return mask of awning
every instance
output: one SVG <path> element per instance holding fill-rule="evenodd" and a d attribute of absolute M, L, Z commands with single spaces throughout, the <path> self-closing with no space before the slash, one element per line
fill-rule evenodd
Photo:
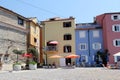
<path fill-rule="evenodd" d="M 120 52 L 118 52 L 113 55 L 114 57 L 114 62 L 117 62 L 118 60 L 118 58 L 116 57 L 120 56 Z"/>
<path fill-rule="evenodd" d="M 48 58 L 62 58 L 62 56 L 58 55 L 53 55 Z"/>
<path fill-rule="evenodd" d="M 120 52 L 117 53 L 112 56 L 120 56 Z"/>
<path fill-rule="evenodd" d="M 56 41 L 50 41 L 49 44 L 58 44 L 58 42 Z"/>
<path fill-rule="evenodd" d="M 66 58 L 80 58 L 80 56 L 75 54 L 72 54 L 65 57 Z"/>
<path fill-rule="evenodd" d="M 29 53 L 25 53 L 21 56 L 26 57 L 27 57 L 31 58 L 32 56 L 33 55 Z"/>

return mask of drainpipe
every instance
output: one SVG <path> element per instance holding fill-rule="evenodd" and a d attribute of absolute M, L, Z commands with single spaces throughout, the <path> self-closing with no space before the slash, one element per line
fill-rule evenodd
<path fill-rule="evenodd" d="M 91 55 L 90 50 L 90 37 L 89 33 L 90 35 L 90 30 L 88 28 L 88 46 L 89 58 L 88 59 L 92 58 L 89 56 Z M 90 63 L 88 63 L 90 67 L 91 63 L 92 62 L 87 61 Z"/>
<path fill-rule="evenodd" d="M 90 38 L 89 34 L 90 32 L 88 28 L 88 47 L 89 57 L 90 55 Z"/>

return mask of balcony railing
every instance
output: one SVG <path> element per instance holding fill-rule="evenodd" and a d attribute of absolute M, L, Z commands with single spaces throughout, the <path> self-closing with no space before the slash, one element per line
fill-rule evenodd
<path fill-rule="evenodd" d="M 58 51 L 58 47 L 56 46 L 47 46 L 47 51 Z"/>

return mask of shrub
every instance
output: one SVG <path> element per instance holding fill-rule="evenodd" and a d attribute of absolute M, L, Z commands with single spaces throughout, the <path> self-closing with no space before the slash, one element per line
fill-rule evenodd
<path fill-rule="evenodd" d="M 38 64 L 34 61 L 30 61 L 32 62 L 29 62 L 29 64 L 34 64 L 32 65 Z"/>

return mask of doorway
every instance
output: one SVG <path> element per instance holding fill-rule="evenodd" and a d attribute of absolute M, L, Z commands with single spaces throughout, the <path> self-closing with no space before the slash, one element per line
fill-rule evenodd
<path fill-rule="evenodd" d="M 66 64 L 67 66 L 69 62 L 71 65 L 71 58 L 66 58 Z"/>

